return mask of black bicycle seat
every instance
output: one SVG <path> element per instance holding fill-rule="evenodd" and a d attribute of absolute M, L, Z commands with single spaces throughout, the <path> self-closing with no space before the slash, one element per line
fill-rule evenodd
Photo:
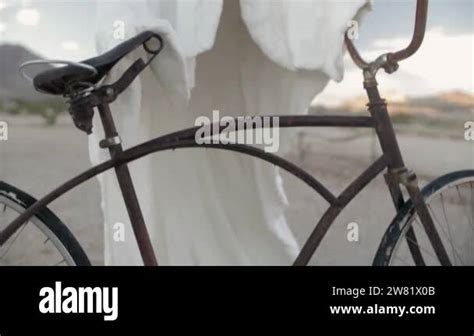
<path fill-rule="evenodd" d="M 33 85 L 37 91 L 54 95 L 66 95 L 73 85 L 78 85 L 85 82 L 92 85 L 97 84 L 122 58 L 141 45 L 143 45 L 146 51 L 150 53 L 156 54 L 162 49 L 162 39 L 155 33 L 150 31 L 146 31 L 118 45 L 112 49 L 99 56 L 79 62 L 93 67 L 97 71 L 95 74 L 90 70 L 72 65 L 68 65 L 56 68 L 50 69 L 40 73 L 33 78 Z M 154 50 L 145 44 L 153 38 L 157 38 L 160 43 L 159 49 Z"/>

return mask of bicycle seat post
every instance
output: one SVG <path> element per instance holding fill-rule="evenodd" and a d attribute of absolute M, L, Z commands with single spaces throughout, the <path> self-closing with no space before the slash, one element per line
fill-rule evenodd
<path fill-rule="evenodd" d="M 163 49 L 164 42 L 160 35 L 152 31 L 145 31 L 119 44 L 112 49 L 99 56 L 80 62 L 76 62 L 57 60 L 39 60 L 27 62 L 21 65 L 20 70 L 24 77 L 31 81 L 35 88 L 41 92 L 68 98 L 69 112 L 76 127 L 90 135 L 93 130 L 93 118 L 96 107 L 99 112 L 106 138 L 99 143 L 100 147 L 109 150 L 112 161 L 118 160 L 123 151 L 120 138 L 113 120 L 109 105 L 123 92 L 128 88 L 139 75 Z M 132 180 L 127 164 L 117 164 L 115 170 L 119 185 L 145 267 L 158 265 Z M 116 64 L 140 47 L 144 48 L 147 57 L 139 57 L 126 69 L 118 80 L 111 84 L 99 84 Z M 39 73 L 33 78 L 29 77 L 24 71 L 27 67 L 39 64 L 63 64 L 63 67 L 55 67 Z M 14 232 L 15 227 L 11 226 L 7 233 Z M 0 233 L 0 242 L 3 237 Z"/>
<path fill-rule="evenodd" d="M 133 231 L 138 244 L 139 250 L 145 266 L 158 266 L 158 264 L 147 228 L 143 216 L 131 176 L 128 166 L 125 164 L 116 166 L 115 171 L 119 185 L 132 226 Z M 104 132 L 106 138 L 100 142 L 100 148 L 108 148 L 112 159 L 117 158 L 123 151 L 119 135 L 115 126 L 109 105 L 106 101 L 97 106 L 103 126 Z"/>

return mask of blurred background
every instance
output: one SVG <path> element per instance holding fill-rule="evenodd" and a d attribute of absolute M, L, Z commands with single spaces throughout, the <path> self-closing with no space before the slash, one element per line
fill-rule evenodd
<path fill-rule="evenodd" d="M 0 143 L 0 178 L 38 197 L 89 166 L 86 136 L 73 128 L 63 101 L 35 92 L 29 83 L 19 75 L 18 68 L 22 62 L 39 58 L 72 60 L 79 61 L 96 55 L 94 38 L 97 19 L 96 14 L 97 0 L 22 0 L 0 0 L 0 120 L 9 122 L 9 140 Z M 387 99 L 407 162 L 419 175 L 423 183 L 449 171 L 474 167 L 474 144 L 464 140 L 464 123 L 474 119 L 473 60 L 474 45 L 473 4 L 472 0 L 430 0 L 428 28 L 423 46 L 415 56 L 402 63 L 399 71 L 391 76 L 380 74 L 379 79 L 381 93 Z M 339 191 L 377 155 L 378 151 L 373 132 L 364 130 L 318 129 L 299 133 L 288 156 L 329 185 L 330 190 Z M 386 226 L 394 215 L 383 181 L 379 179 L 362 194 L 339 219 L 324 242 L 313 263 L 318 264 L 369 264 Z M 375 0 L 373 9 L 361 25 L 357 44 L 366 58 L 371 59 L 387 51 L 400 49 L 409 43 L 414 24 L 415 0 Z M 94 264 L 102 264 L 100 196 L 97 183 L 93 180 L 54 203 L 52 207 L 78 238 Z M 365 114 L 366 106 L 361 74 L 347 56 L 345 79 L 340 83 L 331 82 L 323 93 L 316 97 L 308 113 L 323 114 Z M 285 175 L 290 201 L 288 216 L 299 241 L 304 241 L 325 208 L 325 203 L 304 186 Z M 350 221 L 361 224 L 361 241 L 356 244 L 344 241 L 346 226 Z M 368 206 L 373 211 L 368 215 Z"/>

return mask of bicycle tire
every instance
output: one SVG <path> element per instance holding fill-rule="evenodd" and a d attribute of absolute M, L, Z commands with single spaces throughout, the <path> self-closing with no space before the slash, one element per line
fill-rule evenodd
<path fill-rule="evenodd" d="M 387 229 L 380 244 L 374 259 L 373 264 L 375 266 L 392 266 L 391 264 L 394 254 L 401 242 L 405 239 L 405 235 L 412 223 L 416 215 L 413 203 L 409 199 L 395 217 Z M 452 186 L 458 186 L 463 183 L 469 183 L 474 184 L 474 170 L 463 170 L 449 173 L 438 178 L 427 185 L 422 190 L 422 194 L 428 205 L 436 195 L 440 195 L 443 191 Z"/>
<path fill-rule="evenodd" d="M 70 266 L 92 266 L 86 254 L 77 240 L 67 227 L 49 208 L 45 207 L 33 217 L 30 221 L 49 238 Z M 34 197 L 4 182 L 0 181 L 0 204 L 7 206 L 20 213 L 25 210 L 37 201 Z"/>

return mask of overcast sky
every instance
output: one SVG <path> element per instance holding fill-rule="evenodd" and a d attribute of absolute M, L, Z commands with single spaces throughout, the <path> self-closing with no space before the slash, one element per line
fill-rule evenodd
<path fill-rule="evenodd" d="M 472 63 L 474 46 L 473 9 L 473 0 L 430 0 L 429 24 L 425 42 L 419 54 L 401 65 L 401 71 L 392 77 L 385 80 L 385 91 L 416 95 L 429 94 L 454 89 L 472 92 L 474 72 Z M 0 42 L 21 43 L 45 58 L 56 58 L 72 60 L 81 60 L 95 55 L 94 33 L 97 21 L 96 12 L 97 0 L 0 0 Z M 360 40 L 356 42 L 364 51 L 364 55 L 375 56 L 379 53 L 405 46 L 413 29 L 415 0 L 375 0 L 373 10 L 366 18 L 360 32 Z M 348 61 L 345 81 L 340 84 L 331 84 L 320 99 L 325 102 L 335 99 L 342 99 L 361 93 L 361 76 Z M 112 0 L 99 0 L 109 2 L 113 5 Z"/>

